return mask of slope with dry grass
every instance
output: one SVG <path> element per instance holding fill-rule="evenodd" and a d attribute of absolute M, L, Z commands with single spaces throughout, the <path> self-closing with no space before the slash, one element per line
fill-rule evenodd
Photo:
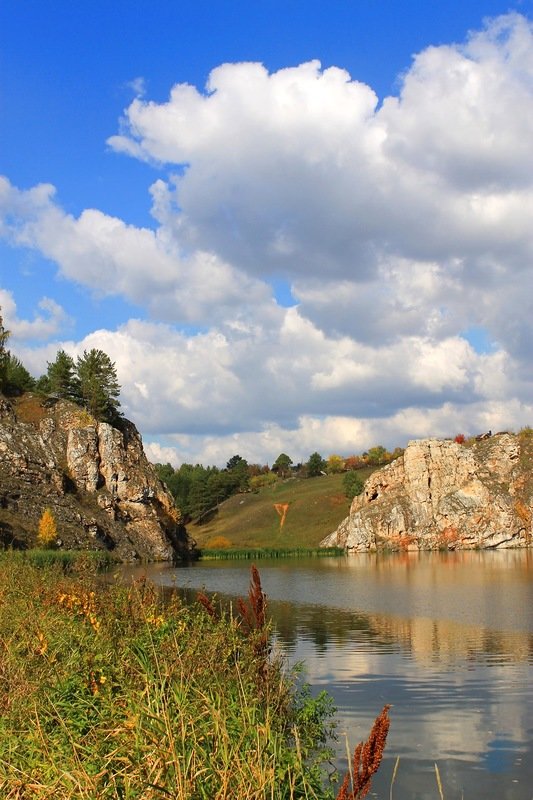
<path fill-rule="evenodd" d="M 188 526 L 188 533 L 202 547 L 220 547 L 219 537 L 223 537 L 228 548 L 296 548 L 317 547 L 322 538 L 336 528 L 349 512 L 350 501 L 345 496 L 342 484 L 343 474 L 336 474 L 307 479 L 293 478 L 279 481 L 271 487 L 266 487 L 255 493 L 251 492 L 235 495 L 220 505 L 218 511 L 202 524 L 192 524 Z M 281 516 L 275 506 L 287 506 L 283 526 Z M 363 481 L 373 469 L 360 470 Z"/>

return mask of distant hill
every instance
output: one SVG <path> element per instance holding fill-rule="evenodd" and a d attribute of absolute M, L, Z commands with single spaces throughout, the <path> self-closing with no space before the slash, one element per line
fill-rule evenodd
<path fill-rule="evenodd" d="M 220 504 L 218 511 L 201 524 L 196 523 L 187 525 L 189 536 L 196 541 L 200 548 L 217 547 L 226 539 L 225 545 L 234 548 L 271 547 L 277 548 L 296 547 L 316 547 L 325 535 L 334 531 L 349 512 L 350 502 L 345 496 L 342 484 L 344 474 L 336 474 L 311 478 L 293 477 L 278 481 L 274 486 L 263 488 L 257 492 L 248 492 L 235 495 Z M 364 481 L 375 468 L 359 470 Z M 287 506 L 283 528 L 280 524 L 285 504 Z"/>

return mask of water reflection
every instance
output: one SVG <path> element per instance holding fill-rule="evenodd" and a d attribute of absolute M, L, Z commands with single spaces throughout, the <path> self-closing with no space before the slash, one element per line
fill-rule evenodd
<path fill-rule="evenodd" d="M 400 755 L 400 766 L 393 789 L 395 800 L 438 797 L 433 763 L 438 762 L 447 800 L 464 796 L 468 800 L 496 797 L 506 800 L 531 800 L 533 782 L 533 695 L 530 682 L 533 675 L 533 559 L 530 551 L 418 553 L 396 555 L 267 562 L 259 564 L 275 625 L 277 641 L 292 661 L 304 661 L 311 685 L 329 690 L 338 706 L 340 738 L 338 756 L 341 767 L 345 753 L 344 733 L 352 745 L 364 737 L 385 701 L 393 705 L 387 760 L 375 783 L 375 795 L 388 799 L 394 759 Z M 192 595 L 200 588 L 229 597 L 247 592 L 250 565 L 240 562 L 217 562 L 173 570 L 155 566 L 149 575 L 163 585 L 173 585 Z"/>

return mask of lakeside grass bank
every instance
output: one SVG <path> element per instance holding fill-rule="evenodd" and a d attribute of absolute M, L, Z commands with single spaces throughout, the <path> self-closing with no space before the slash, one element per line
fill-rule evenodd
<path fill-rule="evenodd" d="M 315 697 L 297 686 L 296 677 L 270 649 L 260 584 L 252 582 L 249 601 L 237 604 L 241 613 L 229 614 L 215 608 L 208 597 L 192 608 L 175 596 L 165 599 L 143 579 L 128 586 L 104 585 L 96 579 L 97 565 L 84 558 L 65 569 L 63 563 L 37 565 L 15 553 L 1 553 L 0 562 L 0 797 L 13 800 L 53 798 L 59 800 L 152 800 L 171 797 L 183 800 L 331 800 L 336 793 L 326 767 L 330 756 L 328 741 L 333 733 L 331 700 L 324 692 Z"/>
<path fill-rule="evenodd" d="M 90 551 L 65 550 L 49 549 L 37 549 L 13 550 L 8 551 L 10 560 L 13 564 L 30 565 L 38 568 L 51 567 L 61 568 L 65 572 L 70 572 L 74 570 L 81 574 L 85 566 L 91 572 L 104 571 L 117 564 L 117 560 L 106 550 Z M 0 559 L 4 558 L 6 554 L 0 554 Z"/>
<path fill-rule="evenodd" d="M 231 560 L 235 559 L 252 560 L 285 558 L 345 556 L 345 552 L 343 548 L 332 547 L 324 548 L 311 548 L 307 547 L 285 548 L 225 548 L 221 549 L 207 548 L 198 550 L 200 560 Z"/>

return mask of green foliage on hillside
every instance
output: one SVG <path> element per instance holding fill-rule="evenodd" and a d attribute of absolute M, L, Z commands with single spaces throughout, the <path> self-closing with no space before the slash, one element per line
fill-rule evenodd
<path fill-rule="evenodd" d="M 202 523 L 188 525 L 188 531 L 191 537 L 197 541 L 200 548 L 210 546 L 215 537 L 223 536 L 235 548 L 273 547 L 277 548 L 298 547 L 316 547 L 325 536 L 333 531 L 349 513 L 349 502 L 344 493 L 342 473 L 309 479 L 303 478 L 292 478 L 278 481 L 257 491 L 233 496 L 220 505 L 218 512 Z M 288 505 L 283 526 L 276 506 Z M 362 479 L 366 478 L 373 469 L 368 468 L 358 471 Z"/>
<path fill-rule="evenodd" d="M 360 494 L 363 490 L 364 482 L 358 471 L 350 471 L 345 473 L 343 480 L 343 486 L 346 497 L 351 501 L 356 496 Z"/>
<path fill-rule="evenodd" d="M 74 359 L 63 350 L 59 350 L 54 361 L 48 363 L 44 386 L 46 386 L 48 392 L 64 399 L 78 400 L 80 395 Z"/>
<path fill-rule="evenodd" d="M 349 501 L 362 490 L 364 481 L 377 465 L 369 462 L 365 456 L 343 458 L 337 455 L 330 456 L 327 461 L 316 451 L 311 455 L 306 463 L 293 466 L 291 458 L 283 452 L 276 460 L 271 470 L 266 466 L 250 465 L 239 455 L 232 456 L 223 470 L 213 466 L 183 464 L 175 470 L 170 464 L 156 464 L 155 468 L 162 481 L 167 485 L 183 515 L 191 536 L 202 546 L 214 547 L 211 541 L 221 536 L 228 541 L 231 548 L 256 547 L 316 547 L 324 536 L 333 531 L 349 512 Z M 377 448 L 381 457 L 391 461 L 392 455 L 383 448 Z"/>
<path fill-rule="evenodd" d="M 155 468 L 159 477 L 166 485 L 173 496 L 184 517 L 190 520 L 198 520 L 203 518 L 207 513 L 215 511 L 218 505 L 229 497 L 238 492 L 247 491 L 250 481 L 250 474 L 248 462 L 239 455 L 235 455 L 229 460 L 225 469 L 220 469 L 214 466 L 205 467 L 199 463 L 195 465 L 184 463 L 176 470 L 169 464 L 156 464 Z"/>
<path fill-rule="evenodd" d="M 3 392 L 7 395 L 19 395 L 31 390 L 35 385 L 35 381 L 18 357 L 14 356 L 12 353 L 8 352 L 5 357 L 3 367 Z"/>
<path fill-rule="evenodd" d="M 281 477 L 287 477 L 290 473 L 291 467 L 293 463 L 292 459 L 286 453 L 281 453 L 274 462 L 272 466 L 272 471 L 279 475 Z"/>
<path fill-rule="evenodd" d="M 311 454 L 306 465 L 308 477 L 316 477 L 326 470 L 327 464 L 322 457 L 317 451 Z"/>
<path fill-rule="evenodd" d="M 84 351 L 82 356 L 77 358 L 76 367 L 76 381 L 75 385 L 78 401 L 91 414 L 100 421 L 115 422 L 120 415 L 119 409 L 120 405 L 118 398 L 120 394 L 120 387 L 118 383 L 115 365 L 106 353 L 96 348 L 89 351 Z"/>

